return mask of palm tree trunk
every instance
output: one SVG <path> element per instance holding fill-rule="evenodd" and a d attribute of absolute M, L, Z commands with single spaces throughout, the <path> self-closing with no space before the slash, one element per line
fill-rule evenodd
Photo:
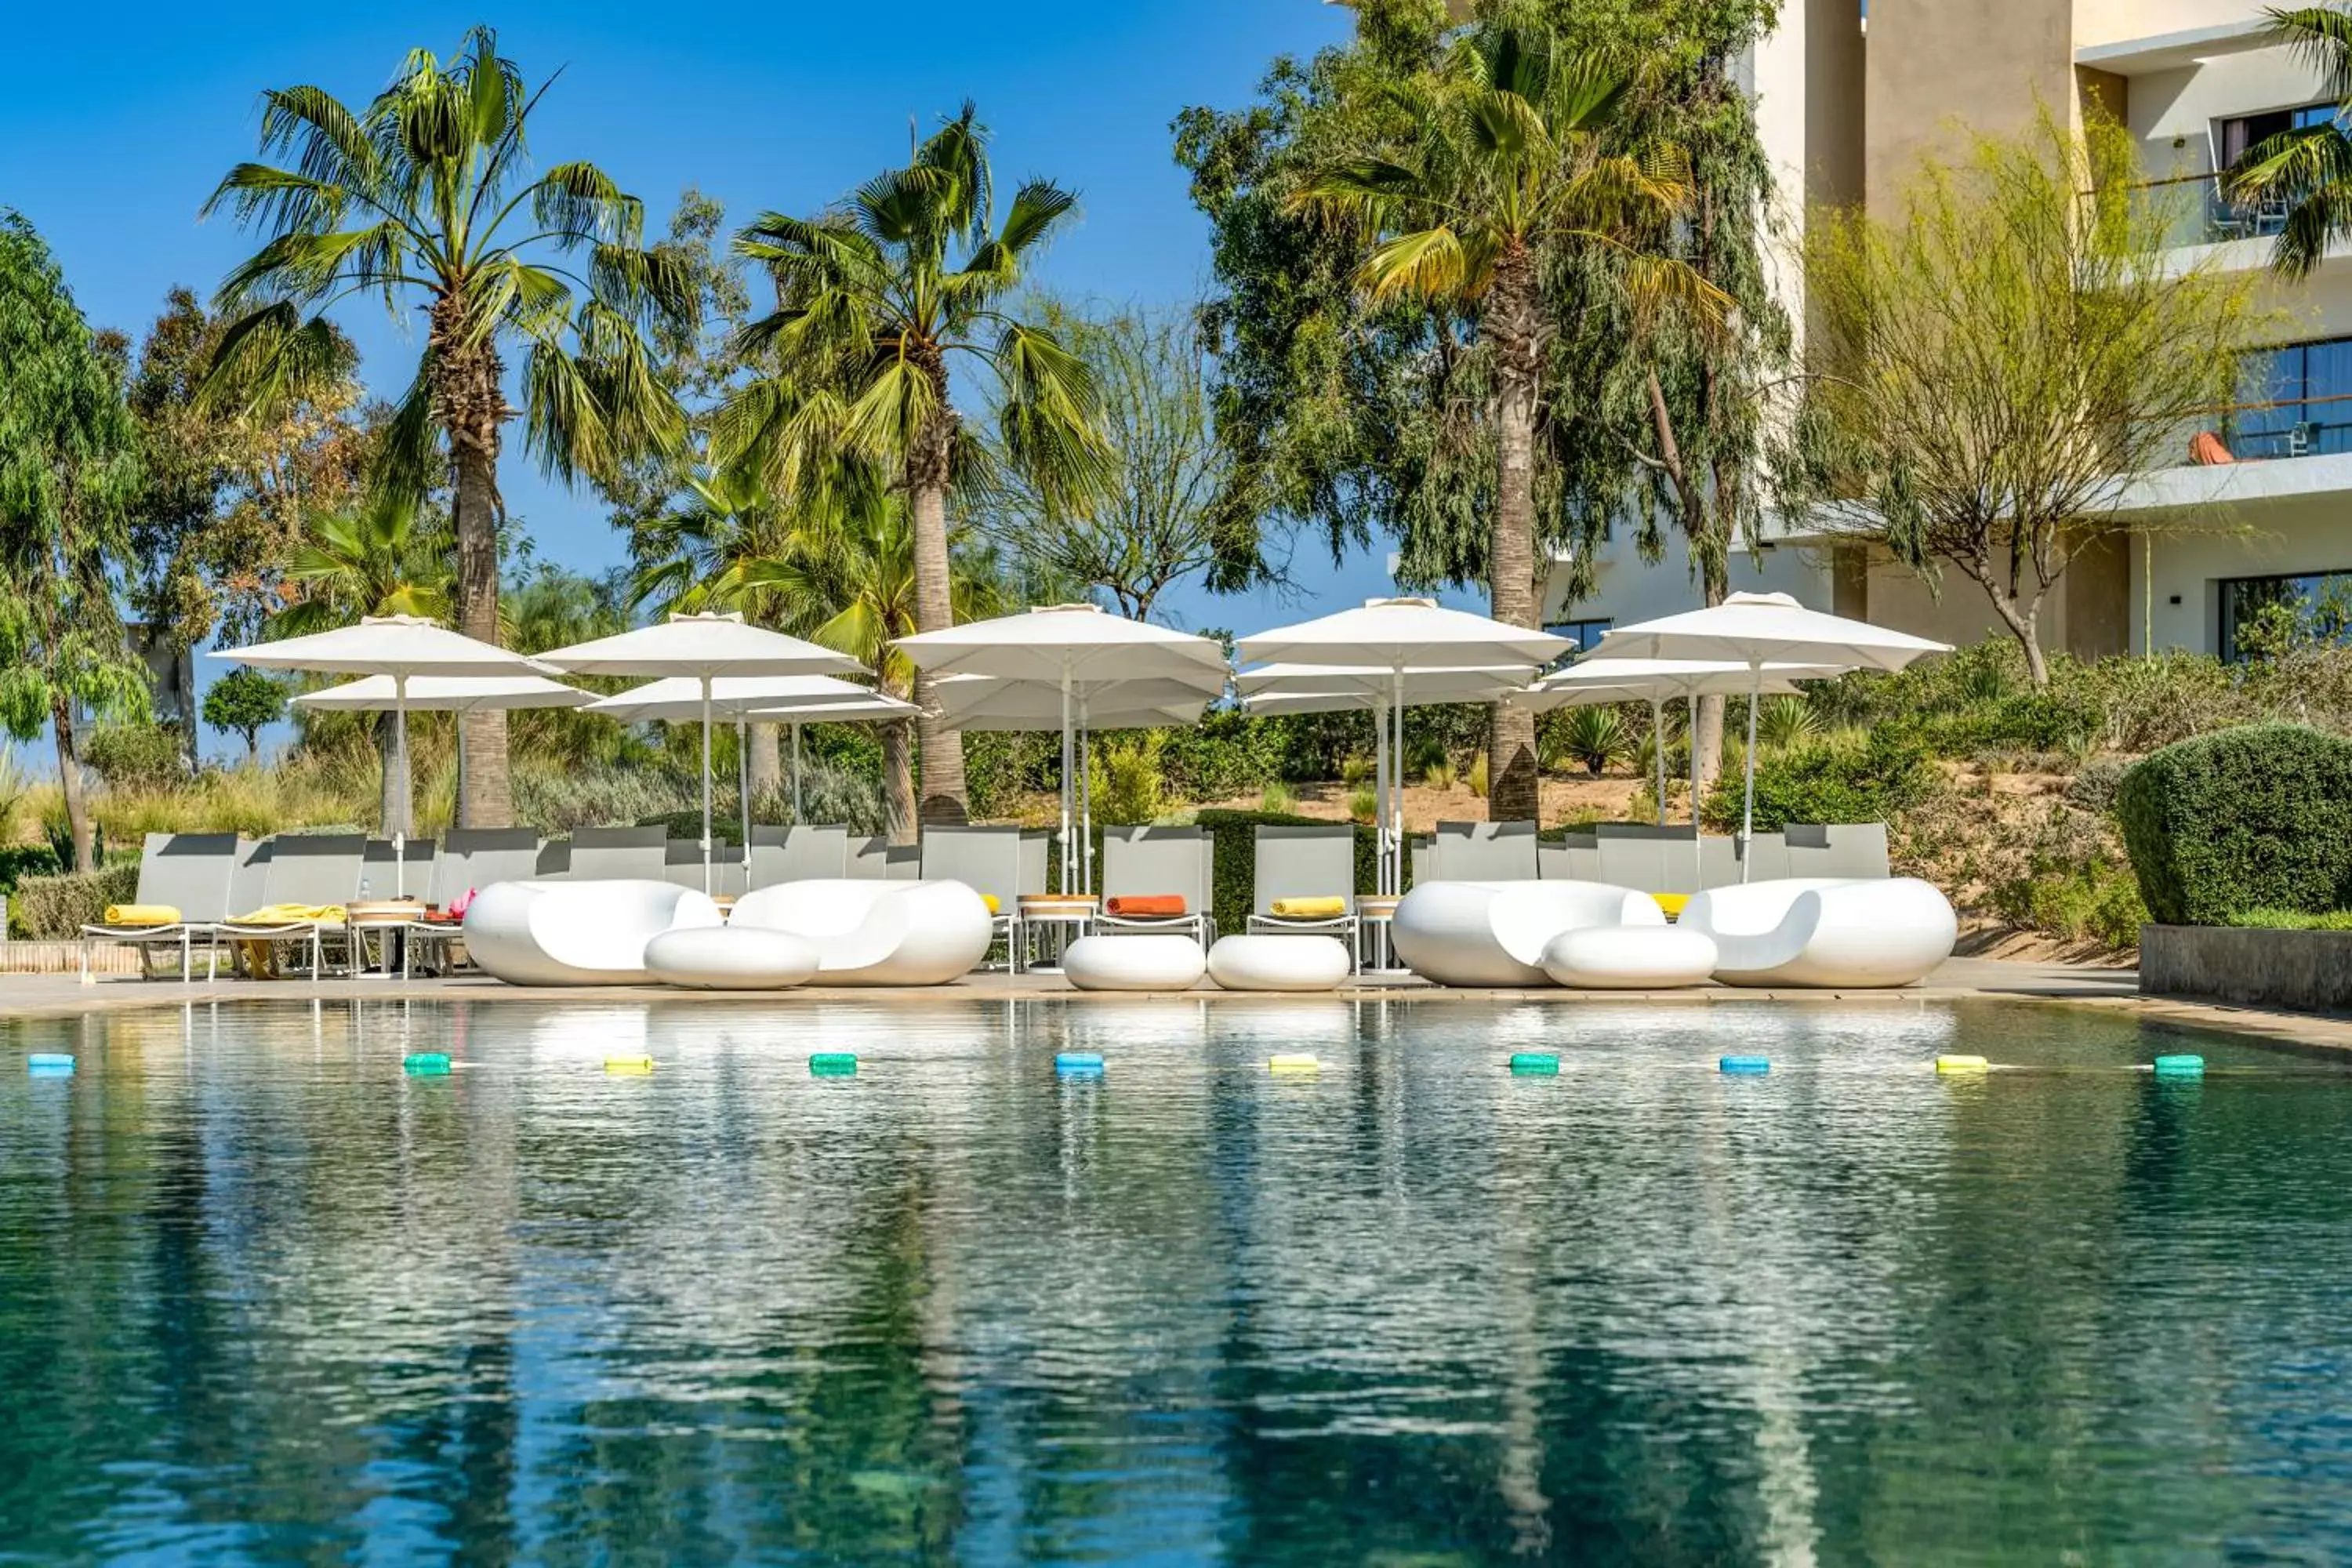
<path fill-rule="evenodd" d="M 1519 246 L 1500 258 L 1483 330 L 1496 349 L 1499 473 L 1488 564 L 1491 614 L 1496 620 L 1532 629 L 1538 623 L 1535 582 L 1533 468 L 1537 383 L 1539 361 L 1538 282 L 1533 256 Z M 1540 809 L 1533 713 L 1525 708 L 1499 702 L 1490 710 L 1489 818 L 1496 821 L 1535 820 Z"/>
<path fill-rule="evenodd" d="M 72 846 L 73 870 L 85 873 L 96 870 L 94 835 L 79 759 L 70 700 L 60 692 L 52 698 L 51 719 L 59 768 L 59 778 Z"/>
<path fill-rule="evenodd" d="M 780 725 L 772 722 L 763 723 L 755 722 L 749 726 L 748 786 L 754 806 L 781 794 L 783 782 L 779 748 Z"/>
<path fill-rule="evenodd" d="M 441 296 L 433 307 L 431 334 L 435 356 L 434 410 L 446 434 L 454 473 L 454 525 L 457 552 L 454 611 L 458 631 L 482 641 L 498 644 L 499 498 L 495 476 L 506 409 L 499 357 L 488 342 L 467 342 L 463 294 L 455 292 Z M 457 805 L 457 825 L 463 827 L 511 826 L 513 816 L 505 712 L 482 710 L 460 718 L 464 788 Z"/>
<path fill-rule="evenodd" d="M 952 415 L 936 413 L 918 437 L 918 449 L 909 464 L 918 631 L 943 630 L 953 625 L 945 510 L 953 431 Z M 961 824 L 970 820 L 961 732 L 946 722 L 927 674 L 918 673 L 913 698 L 922 710 L 917 724 L 921 779 L 919 818 L 924 823 Z M 936 372 L 944 411 L 944 371 Z"/>
<path fill-rule="evenodd" d="M 902 845 L 915 843 L 917 811 L 908 726 L 905 721 L 896 721 L 878 725 L 882 753 L 887 833 L 892 844 Z"/>
<path fill-rule="evenodd" d="M 457 448 L 456 523 L 457 563 L 456 613 L 458 630 L 481 641 L 498 643 L 498 586 L 497 500 L 491 456 L 464 446 Z M 514 823 L 507 739 L 507 715 L 501 710 L 468 712 L 460 718 L 461 742 L 465 751 L 464 792 L 457 805 L 457 825 L 466 827 L 508 826 Z"/>

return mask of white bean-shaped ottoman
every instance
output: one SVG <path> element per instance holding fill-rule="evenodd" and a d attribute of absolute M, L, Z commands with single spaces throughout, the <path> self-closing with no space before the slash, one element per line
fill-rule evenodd
<path fill-rule="evenodd" d="M 1077 939 L 1063 954 L 1062 968 L 1065 977 L 1077 989 L 1088 991 L 1166 991 L 1190 988 L 1201 979 L 1205 965 L 1200 943 L 1191 937 L 1172 934 L 1097 935 Z"/>
<path fill-rule="evenodd" d="M 1224 990 L 1265 992 L 1328 992 L 1338 987 L 1349 975 L 1352 964 L 1347 946 L 1336 937 L 1310 934 L 1254 934 L 1222 937 L 1210 950 L 1207 963 L 1209 975 Z"/>
<path fill-rule="evenodd" d="M 711 927 L 669 931 L 655 936 L 646 946 L 644 963 L 650 976 L 662 984 L 688 988 L 723 990 L 782 989 L 800 985 L 816 973 L 821 957 L 814 944 L 790 932 L 752 928 Z"/>
<path fill-rule="evenodd" d="M 1711 975 L 1718 958 L 1717 945 L 1706 934 L 1676 927 L 1589 927 L 1565 931 L 1551 940 L 1543 950 L 1540 967 L 1558 984 L 1581 989 L 1669 989 L 1700 984 Z"/>

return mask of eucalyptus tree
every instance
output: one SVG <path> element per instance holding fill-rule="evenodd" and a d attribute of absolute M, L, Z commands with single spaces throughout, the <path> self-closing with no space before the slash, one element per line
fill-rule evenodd
<path fill-rule="evenodd" d="M 0 211 L 0 727 L 27 742 L 47 723 L 53 734 L 76 870 L 94 870 L 94 839 L 75 734 L 79 710 L 143 717 L 149 703 L 144 668 L 126 647 L 113 585 L 128 557 L 124 507 L 138 485 L 137 434 L 125 405 L 121 365 L 100 350 L 47 245 L 20 214 Z"/>
<path fill-rule="evenodd" d="M 556 479 L 618 480 L 631 460 L 683 445 L 687 425 L 673 391 L 654 374 L 646 335 L 656 326 L 696 318 L 698 283 L 678 254 L 645 245 L 643 205 L 591 162 L 554 162 L 533 174 L 526 132 L 552 80 L 532 89 L 486 26 L 470 31 L 450 60 L 416 49 L 384 91 L 357 111 L 314 85 L 271 89 L 263 94 L 259 145 L 266 159 L 232 168 L 206 205 L 268 236 L 262 247 L 223 281 L 220 304 L 240 316 L 225 332 L 217 362 L 227 386 L 267 391 L 299 375 L 333 349 L 327 312 L 352 298 L 372 298 L 394 315 L 421 307 L 426 327 L 417 369 L 383 435 L 378 479 L 417 494 L 445 479 L 452 491 L 456 560 L 454 607 L 459 629 L 488 641 L 498 637 L 499 470 L 507 425 L 520 418 L 527 451 Z M 500 825 L 512 818 L 503 713 L 468 714 L 462 826 Z M 509 403 L 506 353 L 520 354 L 520 408 Z"/>
<path fill-rule="evenodd" d="M 1241 481 L 1232 450 L 1217 439 L 1212 388 L 1195 316 L 1123 311 L 1091 320 L 1050 306 L 1052 323 L 1089 369 L 1098 389 L 1106 457 L 1094 481 L 1068 494 L 1040 483 L 998 449 L 963 497 L 965 509 L 986 535 L 1042 577 L 1072 583 L 1108 596 L 1121 616 L 1148 620 L 1170 589 L 1215 572 L 1224 540 L 1255 526 L 1258 493 Z"/>
<path fill-rule="evenodd" d="M 1095 384 L 1085 364 L 1051 331 L 1007 308 L 1034 258 L 1075 212 L 1075 197 L 1044 179 L 1021 185 L 998 223 L 987 134 L 971 104 L 913 148 L 907 165 L 882 173 L 851 194 L 841 209 L 810 219 L 770 212 L 737 235 L 735 252 L 768 270 L 778 307 L 739 334 L 740 350 L 761 369 L 730 397 L 713 422 L 712 456 L 720 468 L 747 468 L 779 499 L 793 498 L 812 471 L 843 450 L 882 468 L 908 505 L 917 629 L 936 630 L 954 624 L 947 511 L 948 493 L 973 456 L 951 396 L 951 366 L 965 362 L 995 384 L 1000 440 L 1006 458 L 1053 489 L 1078 488 L 1102 462 Z M 961 740 L 929 695 L 929 678 L 917 677 L 923 820 L 960 822 L 968 815 Z"/>
<path fill-rule="evenodd" d="M 1630 87 L 1630 78 L 1600 58 L 1568 53 L 1544 26 L 1507 19 L 1482 25 L 1450 43 L 1432 68 L 1394 85 L 1388 99 L 1397 121 L 1371 146 L 1326 161 L 1293 199 L 1297 208 L 1357 226 L 1371 241 L 1357 279 L 1371 300 L 1413 299 L 1461 311 L 1486 353 L 1492 386 L 1489 411 L 1497 475 L 1486 564 L 1493 616 L 1516 626 L 1538 625 L 1537 460 L 1548 354 L 1560 326 L 1546 310 L 1545 268 L 1569 261 L 1601 267 L 1615 291 L 1644 309 L 1676 300 L 1705 313 L 1727 302 L 1689 266 L 1645 243 L 1688 199 L 1685 162 L 1666 147 L 1638 159 L 1612 151 L 1602 136 Z M 1538 812 L 1538 765 L 1532 714 L 1498 703 L 1490 713 L 1490 811 L 1499 817 L 1533 817 Z"/>

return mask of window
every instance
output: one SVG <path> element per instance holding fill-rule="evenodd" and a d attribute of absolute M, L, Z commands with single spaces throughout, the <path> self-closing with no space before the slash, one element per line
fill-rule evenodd
<path fill-rule="evenodd" d="M 2242 460 L 2352 452 L 2352 339 L 2334 339 L 2257 352 L 2245 357 L 2240 380 L 2239 406 L 2230 411 L 2221 434 L 2231 455 Z"/>
<path fill-rule="evenodd" d="M 2247 154 L 2272 137 L 2330 123 L 2337 118 L 2337 105 L 2326 102 L 2216 121 L 2215 140 L 2220 172 L 2234 168 Z M 2284 195 L 2270 195 L 2242 205 L 2228 201 L 2222 194 L 2222 181 L 2217 176 L 2209 183 L 2208 238 L 2222 241 L 2278 235 L 2284 227 L 2290 209 Z"/>
<path fill-rule="evenodd" d="M 2241 641 L 2258 642 L 2257 629 L 2271 622 L 2281 623 L 2281 627 L 2316 640 L 2339 643 L 2352 641 L 2352 571 L 2224 580 L 2220 584 L 2220 654 L 2226 662 L 2237 662 L 2260 650 Z"/>
<path fill-rule="evenodd" d="M 1590 654 L 1613 625 L 1612 617 L 1600 617 L 1571 620 L 1548 625 L 1544 629 L 1552 635 L 1566 638 L 1575 644 L 1577 655 Z"/>

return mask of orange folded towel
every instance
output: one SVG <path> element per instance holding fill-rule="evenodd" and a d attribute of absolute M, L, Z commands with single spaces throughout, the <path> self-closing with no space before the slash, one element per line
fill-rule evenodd
<path fill-rule="evenodd" d="M 1178 917 L 1188 913 L 1186 900 L 1181 895 L 1112 896 L 1106 903 L 1106 912 L 1115 918 Z"/>

